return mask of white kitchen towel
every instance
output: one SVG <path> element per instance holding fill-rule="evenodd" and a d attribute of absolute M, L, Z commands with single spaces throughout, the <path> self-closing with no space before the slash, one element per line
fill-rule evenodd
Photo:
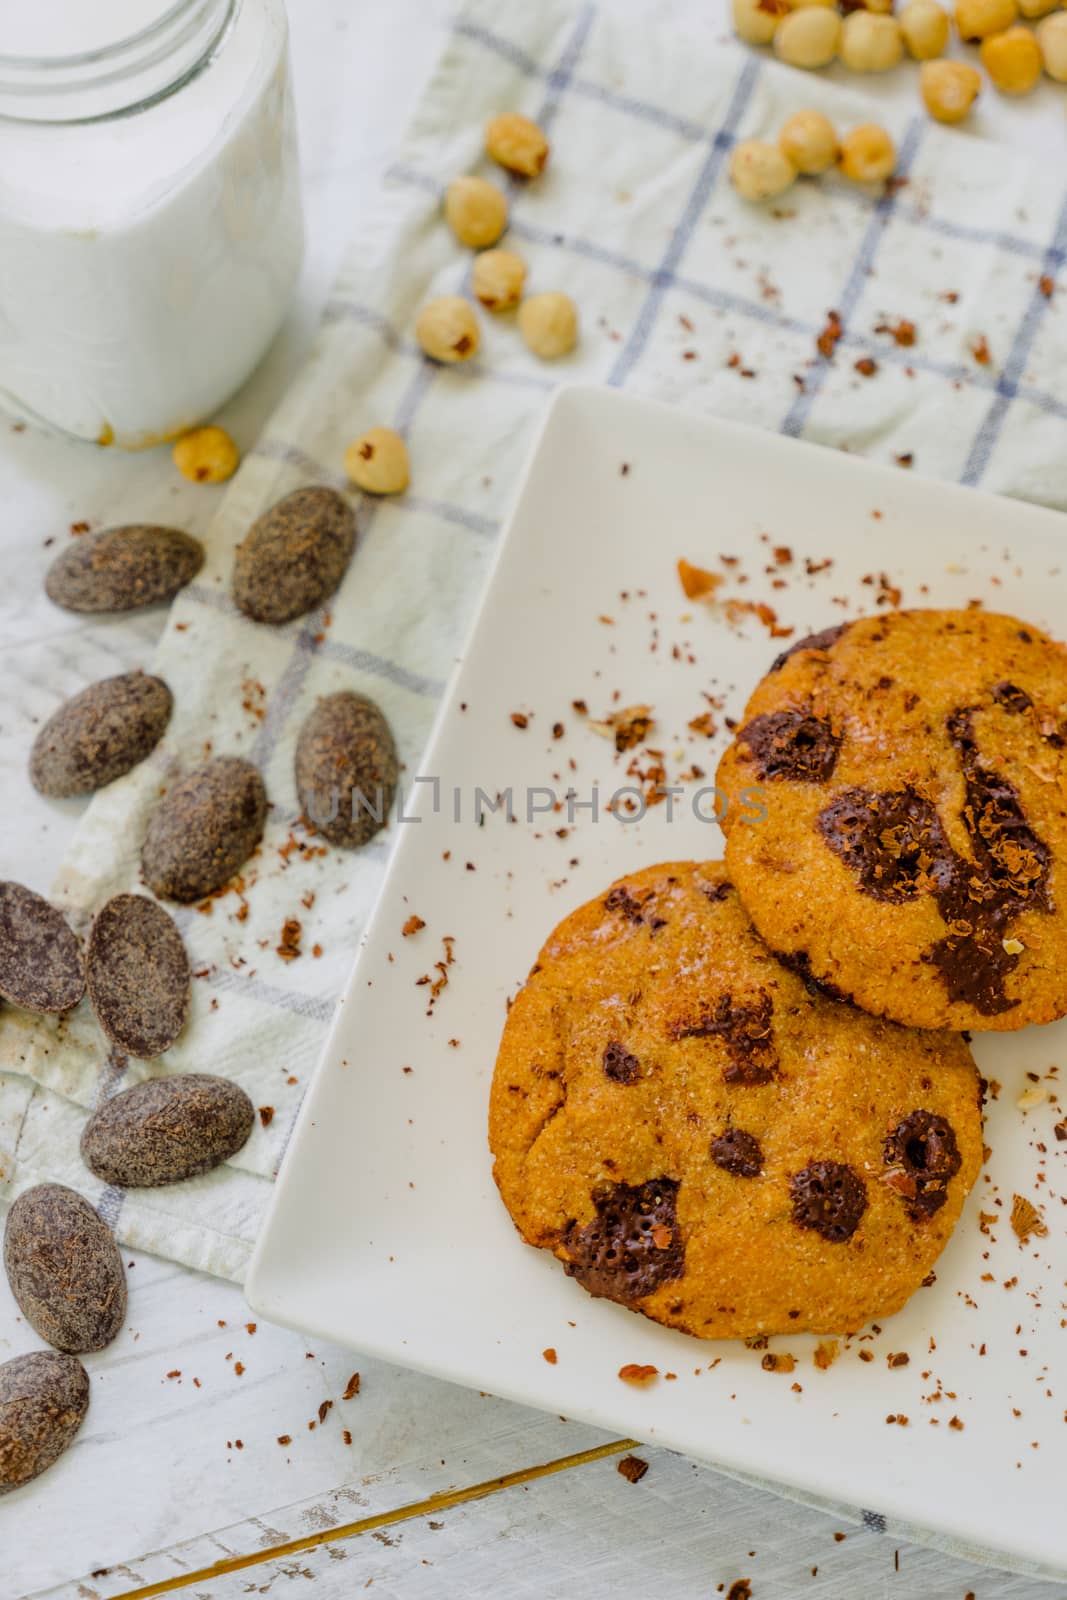
<path fill-rule="evenodd" d="M 318 695 L 347 687 L 377 699 L 394 727 L 411 782 L 438 701 L 471 621 L 516 476 L 552 386 L 573 379 L 608 383 L 986 488 L 1067 506 L 1067 285 L 1055 285 L 1067 254 L 1064 183 L 1025 159 L 908 116 L 890 120 L 900 155 L 896 180 L 870 193 L 831 177 L 800 182 L 772 206 L 745 204 L 728 185 L 729 150 L 739 137 L 774 134 L 789 112 L 818 103 L 844 128 L 872 115 L 864 99 L 740 47 L 722 47 L 707 24 L 676 2 L 642 27 L 568 0 L 522 6 L 479 0 L 464 9 L 374 213 L 362 219 L 309 366 L 236 476 L 211 531 L 206 568 L 176 603 L 154 667 L 175 690 L 176 708 L 166 739 L 149 762 L 93 800 L 55 891 L 80 929 L 107 895 L 138 886 L 139 850 L 149 812 L 167 778 L 211 752 L 247 754 L 261 766 L 273 807 L 263 846 L 230 893 L 178 914 L 197 975 L 190 1025 L 161 1065 L 111 1065 L 87 1005 L 57 1023 L 6 1009 L 0 1016 L 0 1181 L 7 1198 L 42 1178 L 69 1182 L 91 1196 L 127 1242 L 223 1276 L 242 1277 L 268 1191 L 381 880 L 395 825 L 358 854 L 324 850 L 299 826 L 292 774 L 294 735 Z M 423 359 L 411 335 L 417 310 L 430 295 L 463 291 L 471 261 L 441 220 L 442 186 L 458 172 L 486 171 L 481 132 L 489 115 L 510 107 L 530 113 L 550 134 L 552 159 L 537 183 L 512 185 L 510 242 L 529 261 L 531 290 L 565 288 L 581 307 L 582 339 L 575 354 L 550 367 L 526 352 L 511 317 L 480 316 L 483 344 L 476 361 L 446 370 Z M 413 466 L 411 493 L 380 503 L 354 497 L 361 534 L 349 573 L 326 611 L 280 630 L 248 622 L 228 599 L 233 549 L 255 516 L 290 489 L 314 481 L 347 490 L 340 464 L 345 443 L 372 423 L 390 423 L 408 436 Z M 164 1191 L 102 1192 L 78 1160 L 79 1131 L 97 1098 L 160 1069 L 217 1071 L 238 1081 L 262 1110 L 251 1142 L 224 1170 Z M 284 922 L 300 923 L 299 956 L 280 949 Z"/>

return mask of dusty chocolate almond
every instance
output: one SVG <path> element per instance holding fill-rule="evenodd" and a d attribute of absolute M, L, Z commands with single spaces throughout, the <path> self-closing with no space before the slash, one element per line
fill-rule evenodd
<path fill-rule="evenodd" d="M 255 1113 L 251 1100 L 236 1084 L 221 1078 L 197 1073 L 145 1080 L 102 1103 L 85 1126 L 80 1149 L 87 1167 L 105 1182 L 127 1188 L 165 1186 L 207 1172 L 235 1154 L 245 1144 L 253 1128 Z"/>
<path fill-rule="evenodd" d="M 13 881 L 0 881 L 0 997 L 31 1011 L 54 1013 L 66 1011 L 78 1004 L 84 992 L 85 984 L 79 943 L 60 912 L 40 896 Z"/>
<path fill-rule="evenodd" d="M 170 1048 L 181 1031 L 187 1017 L 190 989 L 190 968 L 180 932 L 169 914 L 154 901 L 138 894 L 124 893 L 112 897 L 96 915 L 86 945 L 85 968 L 89 998 L 102 1030 L 121 1051 L 141 1059 L 152 1059 Z"/>
<path fill-rule="evenodd" d="M 267 802 L 262 778 L 254 765 L 240 758 L 219 756 L 186 775 L 165 792 L 149 820 L 142 852 L 142 868 L 147 885 L 160 897 L 187 903 L 205 897 L 223 886 L 249 857 L 263 834 Z"/>
<path fill-rule="evenodd" d="M 86 1414 L 90 1398 L 89 1378 L 83 1366 L 75 1357 L 50 1351 L 39 1351 L 14 1358 L 0 1365 L 0 1497 L 37 1477 L 51 1466 L 70 1445 Z"/>
<path fill-rule="evenodd" d="M 88 1202 L 69 1187 L 48 1183 L 26 1190 L 16 1199 L 8 1214 L 4 1237 L 4 1265 L 15 1301 L 35 1331 L 56 1348 L 71 1354 L 102 1349 L 116 1337 L 126 1314 L 127 1296 L 124 1265 L 113 1235 Z"/>
<path fill-rule="evenodd" d="M 343 577 L 355 546 L 356 526 L 353 512 L 341 495 L 326 487 L 306 487 L 292 492 L 261 516 L 253 525 L 235 552 L 233 599 L 240 610 L 255 620 L 279 625 L 313 610 L 333 593 Z"/>
<path fill-rule="evenodd" d="M 40 729 L 30 755 L 30 776 L 35 788 L 44 795 L 58 798 L 85 794 L 106 786 L 143 761 L 159 742 L 170 719 L 173 703 L 169 688 L 161 679 L 137 671 L 100 680 L 66 701 Z"/>
<path fill-rule="evenodd" d="M 385 824 L 395 795 L 398 775 L 398 761 L 393 736 L 384 715 L 373 701 L 353 692 L 340 692 L 322 699 L 306 718 L 298 737 L 295 756 L 295 778 L 300 805 L 309 824 L 329 842 L 353 849 L 365 843 Z"/>
<path fill-rule="evenodd" d="M 79 613 L 126 612 L 169 600 L 197 574 L 203 564 L 204 551 L 197 539 L 172 528 L 134 524 L 82 536 L 55 559 L 45 578 L 45 592 L 55 604 Z"/>

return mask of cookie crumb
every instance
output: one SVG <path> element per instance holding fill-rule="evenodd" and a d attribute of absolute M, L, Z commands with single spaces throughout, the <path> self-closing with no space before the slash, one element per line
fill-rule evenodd
<path fill-rule="evenodd" d="M 302 925 L 298 920 L 291 918 L 285 920 L 282 927 L 279 944 L 276 948 L 276 952 L 280 958 L 288 962 L 297 959 L 301 954 L 300 944 L 302 933 Z"/>
<path fill-rule="evenodd" d="M 895 324 L 881 323 L 875 329 L 876 333 L 888 334 L 900 347 L 911 347 L 916 343 L 917 331 L 914 323 L 906 319 L 901 318 Z"/>
<path fill-rule="evenodd" d="M 617 1376 L 623 1381 L 640 1387 L 647 1384 L 659 1376 L 659 1370 L 656 1366 L 628 1363 L 619 1368 Z"/>
<path fill-rule="evenodd" d="M 1010 1220 L 1012 1228 L 1022 1244 L 1027 1243 L 1031 1235 L 1042 1237 L 1047 1235 L 1048 1229 L 1036 1207 L 1024 1197 L 1014 1193 Z"/>
<path fill-rule="evenodd" d="M 722 575 L 713 573 L 703 568 L 690 563 L 685 558 L 680 558 L 677 563 L 677 571 L 683 591 L 687 599 L 701 599 L 714 591 L 723 581 Z"/>
<path fill-rule="evenodd" d="M 816 343 L 819 354 L 828 360 L 832 358 L 837 344 L 843 335 L 844 330 L 840 315 L 832 310 L 828 313 L 826 325 L 817 337 Z"/>

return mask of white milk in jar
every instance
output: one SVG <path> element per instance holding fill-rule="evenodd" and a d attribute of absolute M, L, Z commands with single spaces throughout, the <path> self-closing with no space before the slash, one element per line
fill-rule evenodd
<path fill-rule="evenodd" d="M 5 7 L 0 40 L 0 404 L 82 438 L 131 447 L 159 442 L 205 419 L 237 388 L 262 356 L 285 314 L 299 273 L 303 236 L 284 0 L 26 0 Z"/>

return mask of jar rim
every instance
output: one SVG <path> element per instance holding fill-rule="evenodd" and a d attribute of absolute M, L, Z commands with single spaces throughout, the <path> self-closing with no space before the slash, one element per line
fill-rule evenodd
<path fill-rule="evenodd" d="M 216 53 L 235 20 L 243 0 L 175 0 L 153 22 L 111 42 L 62 55 L 13 55 L 0 52 L 0 120 L 34 124 L 75 124 L 102 121 L 137 114 L 177 91 L 203 70 Z"/>

